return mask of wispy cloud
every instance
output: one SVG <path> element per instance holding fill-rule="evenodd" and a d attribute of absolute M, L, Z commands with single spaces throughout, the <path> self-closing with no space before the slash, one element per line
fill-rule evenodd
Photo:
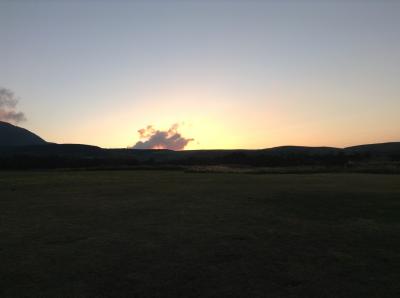
<path fill-rule="evenodd" d="M 22 121 L 26 120 L 24 113 L 16 111 L 16 107 L 18 103 L 18 99 L 12 91 L 8 89 L 4 88 L 0 88 L 0 120 L 2 121 L 18 123 Z"/>
<path fill-rule="evenodd" d="M 145 128 L 138 130 L 141 141 L 139 141 L 131 148 L 136 149 L 162 149 L 179 150 L 183 150 L 190 142 L 194 140 L 193 138 L 186 138 L 181 135 L 178 131 L 179 125 L 174 123 L 171 128 L 165 131 L 156 130 L 151 124 Z"/>

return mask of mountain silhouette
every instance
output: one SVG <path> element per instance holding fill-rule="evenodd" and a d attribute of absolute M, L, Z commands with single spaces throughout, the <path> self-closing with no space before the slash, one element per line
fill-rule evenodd
<path fill-rule="evenodd" d="M 274 167 L 279 166 L 300 166 L 305 165 L 342 166 L 351 165 L 357 162 L 383 161 L 400 162 L 400 142 L 361 145 L 344 148 L 295 146 L 284 146 L 254 150 L 187 150 L 183 151 L 142 149 L 106 149 L 95 146 L 80 144 L 57 144 L 47 142 L 32 132 L 5 122 L 0 122 L 0 169 L 49 168 L 109 167 L 121 167 L 141 165 L 233 165 Z"/>
<path fill-rule="evenodd" d="M 9 123 L 0 121 L 0 146 L 21 146 L 40 145 L 47 144 L 44 140 L 35 134 L 23 128 L 13 125 Z"/>
<path fill-rule="evenodd" d="M 375 155 L 385 155 L 392 154 L 390 155 L 396 154 L 400 154 L 400 142 L 389 142 L 387 143 L 381 143 L 371 144 L 359 145 L 345 148 L 346 153 L 354 153 L 352 154 L 359 153 Z"/>

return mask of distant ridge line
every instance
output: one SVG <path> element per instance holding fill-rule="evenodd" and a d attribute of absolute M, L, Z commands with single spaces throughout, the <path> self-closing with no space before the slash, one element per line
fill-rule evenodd
<path fill-rule="evenodd" d="M 123 148 L 107 149 L 92 145 L 80 144 L 59 144 L 47 142 L 37 135 L 28 130 L 11 124 L 6 122 L 0 121 L 0 152 L 12 152 L 16 153 L 20 152 L 27 153 L 33 152 L 38 153 L 46 153 L 67 154 L 72 153 L 77 156 L 80 153 L 87 155 L 89 153 L 99 155 L 117 155 L 121 154 L 130 156 L 134 153 L 139 155 L 148 154 L 162 155 L 169 154 L 176 156 L 179 155 L 210 155 L 214 154 L 219 155 L 233 153 L 272 154 L 284 155 L 297 154 L 322 155 L 344 153 L 361 153 L 384 154 L 400 154 L 400 142 L 390 142 L 367 144 L 358 145 L 341 148 L 326 146 L 305 146 L 287 145 L 268 148 L 256 149 L 209 149 L 175 151 L 164 149 L 129 149 Z"/>

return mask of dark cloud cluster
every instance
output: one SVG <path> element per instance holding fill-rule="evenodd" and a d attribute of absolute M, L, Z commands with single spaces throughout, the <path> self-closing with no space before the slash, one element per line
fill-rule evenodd
<path fill-rule="evenodd" d="M 26 120 L 24 113 L 16 111 L 16 106 L 18 103 L 18 99 L 12 91 L 8 89 L 4 88 L 0 88 L 0 121 L 2 121 L 18 123 L 22 121 Z"/>
<path fill-rule="evenodd" d="M 154 129 L 153 126 L 150 125 L 145 128 L 138 130 L 138 132 L 142 141 L 139 141 L 131 148 L 136 149 L 160 149 L 179 150 L 183 150 L 187 146 L 189 142 L 195 140 L 191 138 L 184 138 L 178 131 L 179 124 L 174 124 L 171 128 L 166 131 L 162 131 Z"/>

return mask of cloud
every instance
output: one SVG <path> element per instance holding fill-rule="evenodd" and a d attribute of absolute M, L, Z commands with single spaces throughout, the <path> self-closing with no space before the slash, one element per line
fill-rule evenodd
<path fill-rule="evenodd" d="M 12 91 L 8 89 L 4 88 L 0 88 L 0 121 L 13 122 L 18 123 L 22 121 L 26 120 L 24 113 L 16 111 L 15 109 L 18 103 L 18 99 Z"/>
<path fill-rule="evenodd" d="M 142 140 L 137 142 L 131 149 L 160 149 L 179 150 L 183 150 L 187 146 L 189 142 L 195 140 L 191 138 L 184 138 L 178 131 L 179 124 L 174 124 L 167 131 L 163 131 L 157 130 L 150 125 L 145 128 L 138 130 L 139 135 Z"/>

